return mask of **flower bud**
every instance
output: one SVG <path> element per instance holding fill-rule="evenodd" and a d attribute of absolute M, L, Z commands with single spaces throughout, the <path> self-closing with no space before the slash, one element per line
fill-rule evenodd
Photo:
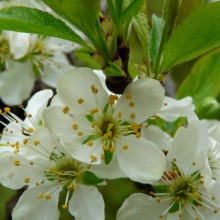
<path fill-rule="evenodd" d="M 198 114 L 199 118 L 215 119 L 219 119 L 220 117 L 220 103 L 213 97 L 207 97 L 197 106 L 196 113 Z"/>

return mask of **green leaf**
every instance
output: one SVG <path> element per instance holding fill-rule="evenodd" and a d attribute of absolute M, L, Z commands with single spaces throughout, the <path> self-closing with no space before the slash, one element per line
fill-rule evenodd
<path fill-rule="evenodd" d="M 70 22 L 80 30 L 84 32 L 86 32 L 89 30 L 93 30 L 97 20 L 100 9 L 100 0 L 48 0 L 43 0 L 44 4 L 45 3 L 51 8 L 58 14 L 66 19 Z"/>
<path fill-rule="evenodd" d="M 86 35 L 98 52 L 100 52 L 105 60 L 107 61 L 108 52 L 106 43 L 104 35 L 99 22 L 98 17 L 100 10 L 100 0 L 88 0 L 90 1 L 84 0 L 42 0 L 58 14 L 64 18 L 71 23 Z"/>
<path fill-rule="evenodd" d="M 79 182 L 80 183 L 86 185 L 95 185 L 99 184 L 103 182 L 103 179 L 97 177 L 96 175 L 89 171 L 85 171 L 81 173 L 78 180 Z"/>
<path fill-rule="evenodd" d="M 220 51 L 219 49 L 215 51 L 204 56 L 197 61 L 193 67 L 190 73 L 183 83 L 181 85 L 177 93 L 177 97 L 178 99 L 182 98 L 186 96 L 192 96 L 194 101 L 194 104 L 197 105 L 204 99 L 207 97 L 217 97 L 220 93 L 220 87 L 218 82 L 220 81 Z"/>
<path fill-rule="evenodd" d="M 41 11 L 37 9 L 30 8 L 24 7 L 11 7 L 7 8 L 0 9 L 0 30 L 9 30 L 21 32 L 33 33 L 40 34 L 45 36 L 49 36 L 56 37 L 69 40 L 81 45 L 87 46 L 84 40 L 69 27 L 61 20 L 46 12 Z"/>
<path fill-rule="evenodd" d="M 160 66 L 162 65 L 162 52 L 165 44 L 168 40 L 174 28 L 175 24 L 175 19 L 177 14 L 178 8 L 178 1 L 176 0 L 166 0 L 165 2 L 165 6 L 163 18 L 163 23 L 164 23 L 161 40 L 160 39 L 160 44 L 156 59 L 153 68 L 155 75 L 156 73 L 157 75 L 160 70 Z"/>
<path fill-rule="evenodd" d="M 101 66 L 96 62 L 90 54 L 90 51 L 86 48 L 80 48 L 75 50 L 74 51 L 74 55 L 79 59 L 87 64 L 90 68 L 95 69 L 100 69 Z"/>
<path fill-rule="evenodd" d="M 148 32 L 149 27 L 148 26 L 148 20 L 146 14 L 142 12 L 139 12 L 132 20 L 133 25 L 135 32 L 136 30 L 137 35 L 142 47 L 143 52 L 144 60 L 147 66 L 147 74 L 145 75 L 150 75 L 150 66 L 149 49 Z"/>
<path fill-rule="evenodd" d="M 177 26 L 179 24 L 188 16 L 194 11 L 203 5 L 205 1 L 203 0 L 182 0 L 181 2 L 180 0 L 180 5 L 178 9 L 178 12 L 176 17 L 175 26 Z"/>
<path fill-rule="evenodd" d="M 156 57 L 158 52 L 161 39 L 162 34 L 163 22 L 162 18 L 157 17 L 155 14 L 152 17 L 152 27 L 150 37 L 150 56 L 153 63 L 155 63 Z"/>
<path fill-rule="evenodd" d="M 178 26 L 165 46 L 163 53 L 164 62 L 162 71 L 165 72 L 175 65 L 183 62 L 188 61 L 202 54 L 207 51 L 212 49 L 220 45 L 220 2 L 214 2 L 202 7 L 194 12 L 188 17 Z"/>
<path fill-rule="evenodd" d="M 111 16 L 111 18 L 116 25 L 118 18 L 118 12 L 116 11 L 116 7 L 114 1 L 115 0 L 107 0 L 108 8 L 110 12 Z"/>
<path fill-rule="evenodd" d="M 124 8 L 122 12 L 122 14 L 120 18 L 120 24 L 122 24 L 126 22 L 129 22 L 131 18 L 139 12 L 142 5 L 145 0 L 128 0 L 124 1 Z"/>

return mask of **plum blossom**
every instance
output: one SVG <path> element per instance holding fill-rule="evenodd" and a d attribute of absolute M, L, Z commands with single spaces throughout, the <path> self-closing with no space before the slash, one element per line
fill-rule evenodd
<path fill-rule="evenodd" d="M 5 127 L 1 135 L 0 144 L 0 152 L 7 151 L 11 151 L 15 153 L 25 153 L 27 150 L 27 143 L 32 140 L 33 136 L 38 129 L 41 129 L 43 124 L 41 116 L 42 111 L 47 105 L 49 100 L 53 94 L 52 90 L 43 90 L 36 93 L 28 102 L 26 108 L 23 108 L 23 106 L 19 106 L 23 109 L 25 116 L 26 116 L 24 120 L 21 119 L 13 113 L 11 111 L 9 107 L 5 107 L 4 109 L 0 111 L 2 116 L 5 120 L 9 122 L 8 124 L 1 119 L 0 123 L 5 126 Z"/>
<path fill-rule="evenodd" d="M 103 181 L 103 180 L 95 177 L 94 174 L 89 171 L 90 165 L 75 160 L 60 144 L 55 137 L 51 137 L 47 129 L 46 128 L 42 128 L 33 135 L 33 141 L 28 143 L 28 150 L 32 157 L 27 157 L 11 152 L 6 151 L 1 153 L 0 170 L 1 170 L 0 179 L 1 184 L 9 188 L 18 189 L 26 185 L 28 188 L 22 195 L 13 211 L 12 215 L 13 219 L 21 220 L 26 220 L 31 219 L 35 220 L 44 219 L 59 219 L 59 212 L 58 205 L 60 192 L 64 191 L 66 195 L 62 208 L 67 209 L 74 216 L 76 220 L 85 220 L 89 219 L 96 220 L 104 220 L 104 202 L 101 195 L 95 187 L 94 185 Z"/>
<path fill-rule="evenodd" d="M 193 122 L 189 124 L 188 128 L 183 127 L 178 130 L 172 142 L 172 146 L 167 155 L 167 167 L 161 180 L 153 185 L 154 192 L 150 193 L 150 195 L 146 195 L 139 193 L 131 195 L 124 203 L 117 214 L 117 220 L 130 220 L 136 218 L 141 220 L 152 219 L 156 220 L 163 219 L 180 219 L 184 220 L 207 219 L 219 219 L 220 209 L 219 182 L 216 182 L 209 191 L 204 184 L 205 177 L 200 174 L 205 165 L 205 161 L 207 152 L 207 146 L 209 143 L 209 138 L 205 129 L 197 122 Z"/>
<path fill-rule="evenodd" d="M 142 138 L 140 133 L 141 123 L 148 118 L 157 112 L 163 103 L 164 95 L 164 90 L 158 81 L 151 79 L 138 80 L 130 84 L 119 98 L 115 95 L 108 95 L 102 86 L 97 76 L 89 68 L 78 68 L 65 74 L 59 81 L 57 88 L 57 93 L 59 98 L 65 107 L 53 106 L 44 111 L 43 116 L 45 122 L 50 131 L 58 136 L 65 147 L 75 158 L 83 162 L 99 164 L 103 161 L 108 165 L 112 160 L 116 160 L 120 168 L 130 179 L 142 182 L 148 182 L 157 180 L 162 176 L 165 161 L 163 152 L 158 149 L 156 145 Z M 63 123 L 57 123 L 59 121 Z"/>

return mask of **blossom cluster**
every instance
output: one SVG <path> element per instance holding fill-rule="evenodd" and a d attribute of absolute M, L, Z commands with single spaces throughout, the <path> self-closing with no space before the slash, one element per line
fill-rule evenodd
<path fill-rule="evenodd" d="M 135 193 L 125 200 L 117 214 L 117 220 L 131 220 L 135 218 L 142 220 L 151 219 L 181 219 L 185 220 L 206 219 L 218 219 L 220 208 L 220 166 L 219 121 L 200 121 L 194 112 L 194 107 L 190 97 L 179 100 L 164 96 L 164 89 L 159 81 L 148 78 L 137 80 L 128 85 L 122 95 L 113 94 L 103 87 L 103 83 L 99 76 L 101 72 L 94 72 L 88 68 L 75 68 L 62 75 L 57 84 L 57 93 L 53 96 L 52 90 L 43 90 L 35 94 L 29 101 L 26 107 L 21 106 L 26 116 L 24 120 L 12 113 L 9 106 L 1 110 L 1 116 L 5 119 L 0 122 L 5 126 L 1 136 L 0 161 L 0 184 L 12 189 L 20 189 L 26 185 L 27 189 L 22 195 L 13 211 L 12 216 L 15 220 L 59 219 L 59 204 L 78 220 L 101 220 L 105 219 L 104 208 L 104 201 L 101 194 L 96 187 L 100 185 L 107 187 L 105 179 L 127 178 L 142 184 L 151 184 L 152 190 L 148 193 Z M 65 194 L 65 198 L 63 202 L 59 196 L 61 192 Z"/>
<path fill-rule="evenodd" d="M 65 53 L 71 52 L 76 46 L 72 43 L 66 40 L 49 37 L 46 37 L 39 35 L 27 33 L 23 33 L 8 31 L 1 31 L 0 34 L 0 96 L 2 101 L 8 105 L 18 105 L 28 98 L 29 98 L 34 86 L 36 79 L 41 79 L 47 86 L 55 88 L 57 81 L 63 72 L 67 71 L 73 68 L 69 63 Z M 0 3 L 0 8 L 11 6 L 15 4 L 25 6 L 37 8 L 44 10 L 49 10 L 42 3 L 35 1 L 4 1 Z M 22 85 L 26 82 L 25 86 Z"/>

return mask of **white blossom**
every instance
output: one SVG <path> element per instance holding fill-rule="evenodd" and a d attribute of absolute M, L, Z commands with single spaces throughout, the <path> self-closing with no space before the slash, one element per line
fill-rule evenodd
<path fill-rule="evenodd" d="M 59 98 L 64 104 L 64 108 L 56 106 L 49 107 L 43 114 L 44 119 L 48 128 L 59 137 L 61 141 L 69 152 L 79 160 L 87 163 L 91 162 L 99 165 L 103 159 L 107 165 L 113 159 L 117 158 L 118 165 L 122 171 L 130 178 L 137 181 L 146 182 L 158 180 L 162 176 L 164 165 L 164 154 L 158 149 L 156 145 L 140 137 L 140 133 L 141 123 L 155 113 L 159 109 L 163 102 L 164 94 L 164 90 L 158 81 L 152 79 L 138 80 L 129 85 L 119 99 L 116 95 L 108 95 L 95 74 L 87 68 L 78 68 L 65 74 L 61 79 L 58 84 L 57 90 Z"/>
<path fill-rule="evenodd" d="M 154 184 L 153 188 L 156 192 L 152 192 L 153 198 L 149 195 L 139 194 L 133 194 L 126 200 L 120 209 L 117 216 L 117 220 L 130 220 L 136 218 L 141 220 L 152 219 L 156 220 L 163 219 L 171 220 L 172 219 L 192 220 L 199 219 L 205 220 L 206 219 L 218 219 L 220 209 L 219 182 L 216 182 L 209 191 L 204 185 L 204 181 L 205 177 L 200 174 L 205 164 L 207 150 L 207 146 L 209 143 L 209 139 L 205 129 L 197 122 L 193 122 L 189 124 L 188 128 L 180 128 L 177 132 L 172 143 L 172 146 L 167 155 L 167 166 L 163 176 L 160 182 Z"/>

